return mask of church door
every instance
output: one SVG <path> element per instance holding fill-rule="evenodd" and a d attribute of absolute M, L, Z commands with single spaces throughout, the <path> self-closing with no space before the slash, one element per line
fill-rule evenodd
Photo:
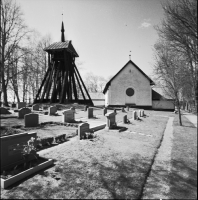
<path fill-rule="evenodd" d="M 127 90 L 126 88 L 125 99 L 125 104 L 136 104 L 135 95 L 135 90 L 132 88 L 128 88 Z"/>

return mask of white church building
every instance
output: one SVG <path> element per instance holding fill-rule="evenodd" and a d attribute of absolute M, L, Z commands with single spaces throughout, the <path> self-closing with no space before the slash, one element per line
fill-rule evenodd
<path fill-rule="evenodd" d="M 103 93 L 105 96 L 105 105 L 106 107 L 111 106 L 126 106 L 142 108 L 148 109 L 165 110 L 174 110 L 174 107 L 173 100 L 168 100 L 164 98 L 159 97 L 163 97 L 151 88 L 156 84 L 137 66 L 137 65 L 130 60 L 121 68 L 119 72 L 108 81 L 103 91 Z"/>

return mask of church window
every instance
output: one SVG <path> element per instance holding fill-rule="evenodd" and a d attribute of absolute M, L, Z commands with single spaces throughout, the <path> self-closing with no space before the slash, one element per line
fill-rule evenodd
<path fill-rule="evenodd" d="M 126 90 L 126 94 L 130 97 L 134 95 L 134 90 L 135 89 L 129 88 Z"/>

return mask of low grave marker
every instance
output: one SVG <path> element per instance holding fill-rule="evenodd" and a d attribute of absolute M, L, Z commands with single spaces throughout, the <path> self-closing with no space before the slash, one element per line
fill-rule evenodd
<path fill-rule="evenodd" d="M 85 138 L 85 133 L 90 131 L 89 126 L 89 124 L 87 123 L 83 123 L 79 125 L 78 128 L 78 139 L 80 140 Z"/>
<path fill-rule="evenodd" d="M 142 110 L 141 115 L 143 118 L 144 114 L 144 110 Z"/>
<path fill-rule="evenodd" d="M 140 110 L 138 110 L 138 117 L 142 117 L 142 111 Z"/>
<path fill-rule="evenodd" d="M 12 103 L 11 106 L 12 108 L 16 108 L 16 104 L 14 103 Z"/>
<path fill-rule="evenodd" d="M 32 110 L 39 111 L 39 105 L 38 104 L 34 104 L 32 107 Z"/>
<path fill-rule="evenodd" d="M 6 108 L 2 107 L 0 107 L 0 114 L 11 114 Z"/>
<path fill-rule="evenodd" d="M 26 102 L 18 102 L 17 105 L 17 109 L 20 109 L 26 107 Z"/>
<path fill-rule="evenodd" d="M 31 114 L 26 114 L 24 117 L 25 123 L 25 127 L 37 127 L 39 123 L 39 115 L 34 113 L 29 113 Z"/>
<path fill-rule="evenodd" d="M 93 118 L 93 108 L 88 108 L 88 119 Z"/>
<path fill-rule="evenodd" d="M 123 118 L 123 123 L 126 124 L 127 122 L 127 115 L 124 115 Z"/>
<path fill-rule="evenodd" d="M 62 118 L 62 122 L 74 122 L 75 120 L 75 112 L 76 111 L 70 109 L 66 110 L 62 112 L 63 114 Z"/>
<path fill-rule="evenodd" d="M 28 108 L 21 108 L 20 110 L 19 108 L 18 117 L 19 119 L 23 119 L 25 115 L 31 113 L 31 110 Z"/>
<path fill-rule="evenodd" d="M 133 111 L 133 119 L 136 120 L 137 118 L 137 112 L 135 111 Z"/>
<path fill-rule="evenodd" d="M 84 111 L 87 111 L 88 107 L 87 105 L 85 106 L 84 107 Z"/>
<path fill-rule="evenodd" d="M 103 112 L 104 117 L 107 112 L 107 108 L 105 108 L 104 107 Z"/>
<path fill-rule="evenodd" d="M 57 111 L 57 107 L 55 106 L 50 106 L 48 109 L 48 115 L 55 115 Z"/>
<path fill-rule="evenodd" d="M 1 147 L 1 155 L 0 159 L 1 167 L 1 171 L 9 169 L 10 167 L 14 167 L 19 164 L 24 162 L 24 158 L 22 156 L 21 150 L 25 147 L 22 145 L 27 145 L 27 140 L 28 142 L 31 138 L 32 137 L 37 138 L 37 134 L 34 132 L 31 133 L 23 133 L 0 137 Z"/>
<path fill-rule="evenodd" d="M 75 107 L 71 107 L 70 110 L 73 110 L 75 113 Z"/>
<path fill-rule="evenodd" d="M 106 114 L 105 113 L 106 119 L 106 127 L 110 129 L 111 127 L 112 129 L 112 126 L 116 125 L 116 117 L 115 119 L 116 113 L 114 112 L 110 112 Z"/>

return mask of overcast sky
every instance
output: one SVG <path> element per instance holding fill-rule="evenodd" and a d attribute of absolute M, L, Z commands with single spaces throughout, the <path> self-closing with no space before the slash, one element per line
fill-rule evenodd
<path fill-rule="evenodd" d="M 63 19 L 65 30 L 65 38 L 71 41 L 79 56 L 78 60 L 82 63 L 80 72 L 83 76 L 88 72 L 108 78 L 109 76 L 114 75 L 128 62 L 130 52 L 131 50 L 131 60 L 149 76 L 152 74 L 152 67 L 154 63 L 153 58 L 153 47 L 158 37 L 156 32 L 153 26 L 159 24 L 163 17 L 163 12 L 161 4 L 165 0 L 15 0 L 21 6 L 26 24 L 31 28 L 35 29 L 43 35 L 50 34 L 54 42 L 60 41 L 61 37 L 61 24 Z"/>

